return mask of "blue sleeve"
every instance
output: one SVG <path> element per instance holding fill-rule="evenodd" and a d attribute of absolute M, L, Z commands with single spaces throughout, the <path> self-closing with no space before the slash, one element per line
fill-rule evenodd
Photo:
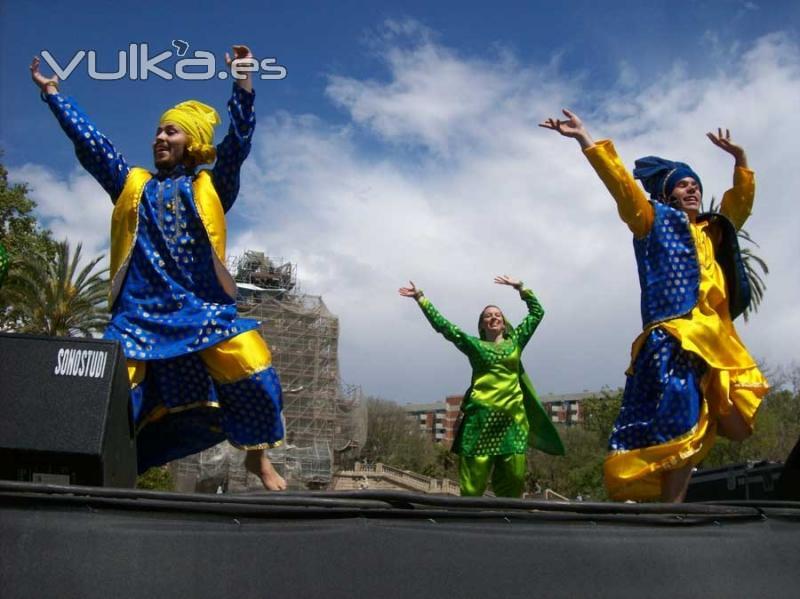
<path fill-rule="evenodd" d="M 130 169 L 123 155 L 117 151 L 111 141 L 102 134 L 72 98 L 56 94 L 44 94 L 43 99 L 57 118 L 62 128 L 74 145 L 76 155 L 81 165 L 92 175 L 115 202 L 121 192 Z"/>
<path fill-rule="evenodd" d="M 212 170 L 212 179 L 216 190 L 220 198 L 224 211 L 228 212 L 235 201 L 239 191 L 241 166 L 250 152 L 252 136 L 255 128 L 255 119 L 254 104 L 255 92 L 248 92 L 234 83 L 233 93 L 228 103 L 228 111 L 230 118 L 230 124 L 226 136 L 216 148 L 217 155 L 215 164 Z"/>

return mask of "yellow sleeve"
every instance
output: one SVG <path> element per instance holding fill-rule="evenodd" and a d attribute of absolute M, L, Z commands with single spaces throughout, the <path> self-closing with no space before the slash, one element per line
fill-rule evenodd
<path fill-rule="evenodd" d="M 733 187 L 725 192 L 720 207 L 720 212 L 731 220 L 737 229 L 741 228 L 751 213 L 754 199 L 755 189 L 755 179 L 753 170 L 740 167 L 734 168 Z"/>
<path fill-rule="evenodd" d="M 600 140 L 590 147 L 583 150 L 586 157 L 617 203 L 618 212 L 621 218 L 628 226 L 634 235 L 639 238 L 646 236 L 652 227 L 654 216 L 653 208 L 641 188 L 636 182 L 632 175 L 619 158 L 613 144 L 610 140 Z"/>

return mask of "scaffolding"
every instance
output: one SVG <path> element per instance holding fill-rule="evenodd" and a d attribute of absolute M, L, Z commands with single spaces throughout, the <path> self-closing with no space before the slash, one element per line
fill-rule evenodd
<path fill-rule="evenodd" d="M 320 296 L 298 293 L 296 265 L 280 260 L 271 259 L 261 252 L 249 251 L 228 260 L 228 266 L 238 286 L 237 307 L 241 316 L 259 321 L 259 330 L 271 349 L 273 363 L 283 386 L 286 435 L 284 446 L 269 451 L 271 461 L 293 489 L 327 488 L 337 465 L 357 454 L 366 437 L 366 406 L 359 386 L 342 384 L 339 369 L 338 352 L 339 318 L 330 312 Z M 241 454 L 225 443 L 205 452 L 180 461 L 172 471 L 184 491 L 193 479 L 197 490 L 213 488 L 235 491 L 260 488 L 259 481 L 245 471 Z M 215 474 L 204 478 L 203 472 Z"/>

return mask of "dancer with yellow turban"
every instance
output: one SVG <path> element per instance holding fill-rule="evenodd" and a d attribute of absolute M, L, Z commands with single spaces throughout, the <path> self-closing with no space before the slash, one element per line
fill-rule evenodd
<path fill-rule="evenodd" d="M 284 436 L 281 386 L 271 363 L 270 351 L 256 329 L 257 321 L 238 318 L 235 305 L 236 285 L 224 265 L 226 240 L 225 214 L 232 206 L 238 193 L 240 168 L 249 153 L 255 124 L 254 99 L 251 76 L 235 81 L 228 108 L 231 124 L 221 144 L 213 145 L 214 129 L 221 121 L 215 109 L 195 100 L 180 103 L 162 114 L 152 146 L 156 173 L 130 165 L 71 98 L 60 94 L 58 78 L 41 75 L 38 56 L 31 64 L 32 77 L 61 126 L 73 143 L 80 163 L 99 182 L 114 202 L 111 226 L 110 262 L 111 280 L 111 320 L 104 337 L 121 342 L 127 359 L 140 471 L 205 449 L 225 440 L 248 452 L 245 462 L 268 490 L 284 490 L 286 485 L 263 451 L 280 444 Z M 253 58 L 247 46 L 233 46 L 234 58 L 226 54 L 226 62 Z M 208 170 L 198 167 L 213 164 Z"/>

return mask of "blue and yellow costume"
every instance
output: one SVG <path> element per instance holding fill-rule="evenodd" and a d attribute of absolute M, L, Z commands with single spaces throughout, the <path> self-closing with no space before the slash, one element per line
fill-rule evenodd
<path fill-rule="evenodd" d="M 240 168 L 249 153 L 255 124 L 254 95 L 235 84 L 228 106 L 231 127 L 221 143 L 213 147 L 213 128 L 220 120 L 213 108 L 191 100 L 165 112 L 160 123 L 175 123 L 189 136 L 186 153 L 196 165 L 216 161 L 212 169 L 198 171 L 186 164 L 153 174 L 141 168 L 132 168 L 71 98 L 56 94 L 43 96 L 74 145 L 79 162 L 101 184 L 114 203 L 111 227 L 111 320 L 104 337 L 120 341 L 128 361 L 132 409 L 137 429 L 139 471 L 206 449 L 226 439 L 243 450 L 262 449 L 280 444 L 284 434 L 281 416 L 282 394 L 279 380 L 271 364 L 271 353 L 256 329 L 257 321 L 238 318 L 235 303 L 236 286 L 224 266 L 226 237 L 225 213 L 232 207 L 238 193 Z"/>
<path fill-rule="evenodd" d="M 526 453 L 529 446 L 552 454 L 563 455 L 564 449 L 558 434 L 537 398 L 535 391 L 521 364 L 521 354 L 542 319 L 544 311 L 532 291 L 526 289 L 519 292 L 530 312 L 515 329 L 507 323 L 503 341 L 496 343 L 468 335 L 444 318 L 426 297 L 421 297 L 418 302 L 424 314 L 434 328 L 468 357 L 473 371 L 470 387 L 464 396 L 461 409 L 463 416 L 451 450 L 460 456 L 459 471 L 461 494 L 465 496 L 481 496 L 485 491 L 490 477 L 497 496 L 520 497 L 524 489 L 526 466 Z"/>
<path fill-rule="evenodd" d="M 603 140 L 583 151 L 615 200 L 621 218 L 632 231 L 642 293 L 641 304 L 643 331 L 635 341 L 620 413 L 612 431 L 604 471 L 606 487 L 611 498 L 639 500 L 657 498 L 661 492 L 661 473 L 701 461 L 714 444 L 718 418 L 736 409 L 751 429 L 762 397 L 769 389 L 766 381 L 739 338 L 732 322 L 749 303 L 749 291 L 735 236 L 751 212 L 755 188 L 753 171 L 736 166 L 733 187 L 724 194 L 719 214 L 699 216 L 693 224 L 685 213 L 658 201 L 650 202 L 619 158 L 611 141 Z M 672 163 L 676 167 L 662 174 L 659 182 L 665 188 L 667 176 L 678 177 L 681 170 L 693 173 L 686 164 Z M 648 191 L 656 180 L 646 180 L 650 158 L 636 161 Z M 650 190 L 653 199 L 663 194 Z"/>

